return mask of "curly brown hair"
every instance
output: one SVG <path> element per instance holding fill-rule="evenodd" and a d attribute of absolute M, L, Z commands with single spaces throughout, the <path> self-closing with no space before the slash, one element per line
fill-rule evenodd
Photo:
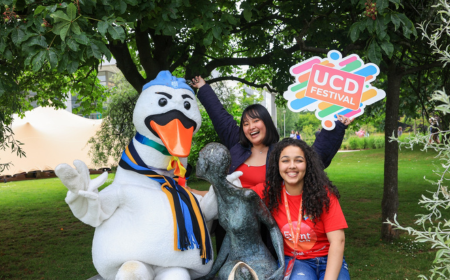
<path fill-rule="evenodd" d="M 324 171 L 323 165 L 319 158 L 313 149 L 307 144 L 304 141 L 290 138 L 286 138 L 277 143 L 270 155 L 268 171 L 266 177 L 264 195 L 264 199 L 271 213 L 277 210 L 281 200 L 283 180 L 279 171 L 279 161 L 281 153 L 286 147 L 291 146 L 299 147 L 304 152 L 306 163 L 306 171 L 304 179 L 302 217 L 306 213 L 314 222 L 322 213 L 324 207 L 328 212 L 330 201 L 328 194 L 334 195 L 339 199 L 340 195 L 338 190 L 329 179 Z"/>

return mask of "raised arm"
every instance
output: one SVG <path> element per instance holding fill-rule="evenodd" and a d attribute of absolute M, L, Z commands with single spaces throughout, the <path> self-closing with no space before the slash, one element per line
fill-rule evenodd
<path fill-rule="evenodd" d="M 233 117 L 233 116 L 228 113 L 223 106 L 215 93 L 209 84 L 206 84 L 200 76 L 195 78 L 199 81 L 192 86 L 200 89 L 197 94 L 197 97 L 205 108 L 208 114 L 219 137 L 224 145 L 230 150 L 235 144 L 239 142 L 239 127 Z"/>
<path fill-rule="evenodd" d="M 85 223 L 95 227 L 99 226 L 103 221 L 107 219 L 112 215 L 119 205 L 119 201 L 117 193 L 118 189 L 111 186 L 99 193 L 98 189 L 106 180 L 108 175 L 106 172 L 96 178 L 91 180 L 89 174 L 89 170 L 84 162 L 77 160 L 74 163 L 75 169 L 66 164 L 60 164 L 55 169 L 55 173 L 60 179 L 64 185 L 69 189 L 65 200 L 75 217 Z"/>
<path fill-rule="evenodd" d="M 345 134 L 345 130 L 352 121 L 351 119 L 342 116 L 338 116 L 338 120 L 334 129 L 330 131 L 322 129 L 320 133 L 316 139 L 313 145 L 314 150 L 322 161 L 324 168 L 327 168 L 338 151 L 342 143 Z"/>

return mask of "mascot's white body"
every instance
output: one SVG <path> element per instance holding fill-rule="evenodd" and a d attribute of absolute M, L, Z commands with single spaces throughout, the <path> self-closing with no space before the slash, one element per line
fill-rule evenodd
<path fill-rule="evenodd" d="M 166 194 L 161 189 L 161 184 L 138 173 L 118 167 L 114 182 L 99 193 L 97 189 L 108 178 L 106 173 L 91 181 L 87 167 L 82 161 L 74 161 L 76 170 L 65 164 L 59 165 L 54 171 L 69 190 L 66 199 L 74 215 L 83 222 L 96 228 L 92 246 L 93 262 L 98 272 L 104 279 L 153 279 L 157 280 L 168 279 L 194 279 L 207 274 L 211 268 L 213 261 L 203 264 L 200 255 L 200 250 L 196 248 L 183 251 L 174 251 L 174 220 L 170 204 Z M 176 84 L 177 78 L 173 77 L 172 86 L 158 84 L 145 87 L 138 100 L 133 115 L 133 123 L 140 134 L 161 145 L 167 146 L 167 141 L 163 141 L 164 137 L 181 137 L 178 141 L 172 141 L 176 146 L 182 137 L 187 137 L 189 150 L 192 134 L 200 129 L 201 117 L 193 92 L 185 86 L 180 89 Z M 195 124 L 189 137 L 172 130 L 161 137 L 149 128 L 156 128 L 150 124 L 153 116 L 163 116 L 169 112 L 168 116 L 181 116 Z M 143 144 L 133 138 L 134 147 L 145 164 L 162 175 L 173 177 L 173 173 L 166 170 L 171 158 L 158 150 Z M 206 222 L 217 216 L 217 205 L 214 193 L 210 192 L 204 197 L 196 196 L 205 217 Z M 182 164 L 187 167 L 187 159 L 180 157 Z M 180 150 L 179 146 L 171 150 Z M 181 131 L 186 131 L 182 126 Z"/>

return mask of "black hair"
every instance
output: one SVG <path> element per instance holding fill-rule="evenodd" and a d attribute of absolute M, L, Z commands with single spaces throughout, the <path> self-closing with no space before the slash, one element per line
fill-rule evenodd
<path fill-rule="evenodd" d="M 315 223 L 322 213 L 324 207 L 328 212 L 330 201 L 328 194 L 335 195 L 339 200 L 340 196 L 338 189 L 334 186 L 325 173 L 323 164 L 313 149 L 307 144 L 304 141 L 290 138 L 285 138 L 278 143 L 270 154 L 269 161 L 269 166 L 266 178 L 264 194 L 264 200 L 272 213 L 277 209 L 281 201 L 283 180 L 279 171 L 279 161 L 282 151 L 289 146 L 299 147 L 304 152 L 306 163 L 306 171 L 304 179 L 302 217 L 306 213 Z"/>
<path fill-rule="evenodd" d="M 259 104 L 252 104 L 245 108 L 242 114 L 239 130 L 240 144 L 246 147 L 250 147 L 251 143 L 246 137 L 243 130 L 243 124 L 245 119 L 250 118 L 254 119 L 259 118 L 264 124 L 266 128 L 266 134 L 263 140 L 263 144 L 266 146 L 277 143 L 279 140 L 279 135 L 277 130 L 275 126 L 269 113 L 265 107 Z"/>

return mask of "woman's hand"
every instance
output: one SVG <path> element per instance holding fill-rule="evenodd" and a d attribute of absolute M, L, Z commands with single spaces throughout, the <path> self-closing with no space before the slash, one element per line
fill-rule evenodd
<path fill-rule="evenodd" d="M 345 125 L 350 125 L 354 119 L 349 119 L 351 118 L 346 117 L 343 115 L 337 115 L 338 120 Z"/>
<path fill-rule="evenodd" d="M 196 76 L 193 80 L 192 78 L 192 87 L 199 89 L 204 85 L 205 85 L 205 83 L 204 79 L 200 76 Z"/>

